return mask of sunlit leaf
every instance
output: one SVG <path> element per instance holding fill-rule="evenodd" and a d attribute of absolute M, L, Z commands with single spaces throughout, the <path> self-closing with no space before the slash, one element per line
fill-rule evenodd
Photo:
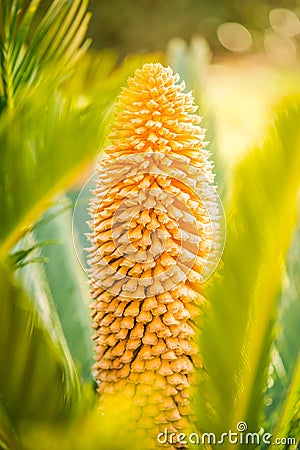
<path fill-rule="evenodd" d="M 13 280 L 5 267 L 1 266 L 0 271 L 1 292 L 0 313 L 0 398 L 5 406 L 9 420 L 16 424 L 23 419 L 36 421 L 49 420 L 55 421 L 67 414 L 73 403 L 77 401 L 78 387 L 64 348 L 60 339 L 54 328 L 49 332 L 48 326 L 47 311 L 43 310 L 43 319 L 39 314 L 38 309 L 34 307 L 25 292 Z M 40 297 L 39 299 L 41 309 L 46 304 Z"/>
<path fill-rule="evenodd" d="M 4 405 L 0 399 L 0 450 L 5 449 L 4 450 L 8 449 L 17 450 L 17 449 L 21 450 L 21 445 L 18 441 L 18 437 L 16 432 L 13 427 L 9 419 L 5 410 Z"/>
<path fill-rule="evenodd" d="M 141 59 L 134 58 L 127 62 L 99 84 L 87 86 L 83 105 L 80 91 L 75 88 L 81 86 L 86 73 L 93 70 L 93 61 L 89 59 L 83 66 L 83 72 L 79 71 L 64 91 L 49 92 L 47 85 L 37 91 L 32 92 L 27 99 L 14 114 L 3 115 L 0 124 L 0 189 L 4 194 L 0 201 L 0 215 L 6 218 L 0 229 L 0 255 L 4 257 L 17 241 L 50 204 L 54 196 L 70 185 L 93 159 L 101 147 L 105 138 L 105 133 L 110 117 L 111 106 L 125 79 L 134 70 Z"/>
<path fill-rule="evenodd" d="M 277 426 L 285 408 L 285 402 L 289 395 L 290 386 L 297 367 L 297 363 L 300 353 L 300 343 L 298 337 L 299 333 L 300 313 L 300 263 L 299 259 L 300 245 L 300 230 L 299 223 L 288 254 L 286 273 L 283 279 L 283 288 L 280 296 L 279 311 L 279 316 L 276 323 L 277 335 L 272 347 L 272 358 L 269 376 L 268 388 L 265 395 L 266 406 L 265 411 L 266 422 L 265 426 L 270 430 L 275 430 Z M 290 413 L 290 420 L 294 413 L 293 407 Z M 283 414 L 287 417 L 287 412 Z"/>
<path fill-rule="evenodd" d="M 207 289 L 207 295 L 211 304 L 211 313 L 207 320 L 201 335 L 201 350 L 208 376 L 199 386 L 199 422 L 205 430 L 223 432 L 229 429 L 236 430 L 236 426 L 239 421 L 245 421 L 251 431 L 258 431 L 263 410 L 263 392 L 266 387 L 270 354 L 270 348 L 273 336 L 278 294 L 281 284 L 282 270 L 296 222 L 296 200 L 300 182 L 300 155 L 299 151 L 300 137 L 299 125 L 300 115 L 300 103 L 298 98 L 284 100 L 280 106 L 274 126 L 270 128 L 268 136 L 262 147 L 256 148 L 237 165 L 234 181 L 232 198 L 227 208 L 227 237 L 222 266 Z"/>
<path fill-rule="evenodd" d="M 300 354 L 297 360 L 292 379 L 290 383 L 286 397 L 282 408 L 280 417 L 275 432 L 275 436 L 280 438 L 285 437 L 289 437 L 294 438 L 298 443 L 300 438 L 300 418 L 299 414 L 300 406 Z M 282 449 L 286 447 L 282 444 L 277 447 Z"/>
<path fill-rule="evenodd" d="M 46 246 L 40 249 L 42 254 L 46 257 L 48 261 L 45 265 L 45 270 L 54 302 L 74 361 L 78 368 L 78 370 L 84 379 L 92 380 L 91 369 L 93 363 L 92 350 L 92 342 L 91 337 L 92 333 L 87 304 L 89 296 L 87 278 L 79 264 L 75 252 L 72 233 L 72 218 L 71 211 L 67 210 L 50 221 L 35 230 L 39 240 L 48 237 L 56 241 L 56 245 Z M 55 208 L 52 208 L 47 214 L 52 214 Z"/>
<path fill-rule="evenodd" d="M 44 69 L 50 64 L 56 69 L 52 74 L 52 83 L 67 73 L 85 49 L 84 39 L 90 15 L 86 13 L 87 0 L 76 0 L 72 2 L 65 0 L 54 0 L 44 17 L 33 32 L 32 27 L 32 22 L 41 0 L 23 1 L 10 0 L 1 2 L 0 7 L 0 23 L 2 24 L 0 36 L 1 94 L 1 100 L 2 110 L 6 105 L 10 111 L 14 110 L 29 86 L 36 85 L 42 77 Z"/>

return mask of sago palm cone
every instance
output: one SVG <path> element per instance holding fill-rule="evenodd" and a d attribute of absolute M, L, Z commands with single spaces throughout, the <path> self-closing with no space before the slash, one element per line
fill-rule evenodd
<path fill-rule="evenodd" d="M 195 336 L 195 322 L 205 300 L 201 294 L 200 282 L 207 267 L 215 257 L 214 228 L 218 220 L 218 211 L 213 186 L 212 163 L 208 161 L 209 153 L 204 147 L 204 130 L 199 126 L 200 118 L 196 113 L 191 93 L 183 93 L 184 83 L 178 84 L 179 76 L 160 64 L 146 64 L 128 80 L 128 88 L 123 89 L 116 107 L 116 119 L 112 128 L 111 142 L 98 166 L 98 181 L 90 207 L 90 244 L 89 254 L 95 357 L 94 369 L 99 393 L 104 396 L 121 393 L 129 396 L 132 402 L 133 426 L 143 433 L 154 437 L 166 428 L 170 432 L 184 431 L 190 419 L 190 387 L 193 382 L 193 370 L 201 363 L 193 337 Z"/>

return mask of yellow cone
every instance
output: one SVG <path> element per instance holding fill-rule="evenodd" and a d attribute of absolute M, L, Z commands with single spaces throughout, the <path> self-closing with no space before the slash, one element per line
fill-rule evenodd
<path fill-rule="evenodd" d="M 205 301 L 199 293 L 199 283 L 214 251 L 214 225 L 219 217 L 213 188 L 212 163 L 208 161 L 209 153 L 204 147 L 204 133 L 190 93 L 183 93 L 185 83 L 177 84 L 179 77 L 160 64 L 146 64 L 128 80 L 128 88 L 124 88 L 116 108 L 116 119 L 112 129 L 111 142 L 98 166 L 98 182 L 90 208 L 90 252 L 89 256 L 95 352 L 96 363 L 94 367 L 100 395 L 126 393 L 134 404 L 134 427 L 147 430 L 153 435 L 166 428 L 170 431 L 178 432 L 186 428 L 190 416 L 189 390 L 195 365 L 200 363 L 193 337 L 195 333 L 194 324 L 198 307 Z"/>

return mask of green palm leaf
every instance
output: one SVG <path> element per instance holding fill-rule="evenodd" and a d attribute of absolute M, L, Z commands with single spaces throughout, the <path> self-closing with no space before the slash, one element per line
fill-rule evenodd
<path fill-rule="evenodd" d="M 278 425 L 283 419 L 283 412 L 286 409 L 284 405 L 290 395 L 293 377 L 297 372 L 297 363 L 300 353 L 300 345 L 298 337 L 300 317 L 299 298 L 300 300 L 300 263 L 299 259 L 300 243 L 300 236 L 299 219 L 298 226 L 290 248 L 287 260 L 287 267 L 280 299 L 280 305 L 279 316 L 275 326 L 278 330 L 277 336 L 272 348 L 272 364 L 270 368 L 269 381 L 270 386 L 266 392 L 265 398 L 266 402 L 265 414 L 266 418 L 266 427 L 270 430 L 274 431 Z M 294 408 L 292 408 L 290 416 L 290 422 L 294 412 Z M 283 433 L 282 436 L 288 435 Z M 286 412 L 284 416 L 288 416 Z"/>
<path fill-rule="evenodd" d="M 299 354 L 296 364 L 293 375 L 287 394 L 286 398 L 284 402 L 281 410 L 281 414 L 279 419 L 278 424 L 275 430 L 275 436 L 279 438 L 285 437 L 290 438 L 294 438 L 298 443 L 300 438 L 300 417 L 299 413 L 300 409 L 300 356 Z M 280 448 L 285 448 L 283 443 L 277 447 Z"/>
<path fill-rule="evenodd" d="M 235 432 L 238 421 L 245 421 L 251 431 L 258 431 L 262 422 L 263 395 L 267 380 L 267 373 L 270 357 L 270 348 L 273 336 L 278 294 L 281 284 L 282 270 L 296 221 L 296 198 L 300 183 L 300 155 L 299 151 L 300 137 L 299 127 L 300 113 L 300 99 L 294 100 L 288 99 L 280 106 L 274 126 L 269 130 L 269 134 L 263 146 L 255 149 L 241 161 L 237 168 L 234 180 L 232 197 L 227 210 L 227 239 L 223 260 L 223 267 L 215 277 L 207 291 L 207 295 L 211 303 L 211 313 L 205 322 L 201 337 L 201 346 L 204 359 L 204 365 L 209 375 L 201 382 L 199 390 L 199 422 L 205 430 L 223 432 L 231 429 Z"/>
<path fill-rule="evenodd" d="M 31 102 L 22 108 L 11 117 L 5 117 L 0 124 L 0 144 L 1 150 L 0 159 L 1 163 L 0 178 L 2 192 L 7 194 L 1 198 L 0 206 L 1 216 L 7 218 L 0 231 L 1 255 L 7 252 L 22 235 L 26 229 L 41 213 L 49 204 L 54 195 L 70 183 L 75 176 L 94 155 L 100 142 L 99 133 L 101 125 L 101 112 L 91 108 L 87 111 L 74 111 L 71 105 L 71 101 L 66 102 L 57 92 L 51 99 L 43 90 L 40 95 L 45 95 L 46 104 L 33 95 Z"/>
<path fill-rule="evenodd" d="M 63 347 L 61 337 L 53 327 L 49 330 L 46 318 L 47 312 L 43 310 L 43 321 L 26 294 L 15 282 L 5 267 L 1 265 L 0 272 L 1 291 L 0 316 L 1 341 L 0 348 L 0 397 L 2 406 L 6 409 L 8 418 L 16 425 L 21 419 L 28 418 L 36 420 L 55 420 L 65 414 L 78 396 L 78 388 L 74 371 L 70 362 L 66 357 L 66 352 Z M 40 308 L 44 306 L 39 298 Z"/>
<path fill-rule="evenodd" d="M 13 114 L 3 114 L 0 123 L 0 190 L 5 193 L 0 200 L 0 215 L 6 218 L 0 230 L 0 256 L 4 257 L 23 234 L 51 203 L 53 197 L 67 187 L 92 160 L 102 145 L 110 115 L 111 105 L 124 80 L 140 61 L 140 57 L 123 65 L 113 76 L 105 77 L 100 84 L 92 84 L 87 87 L 84 96 L 77 88 L 81 88 L 87 73 L 93 71 L 93 62 L 89 59 L 81 63 L 75 76 L 68 81 L 68 89 L 49 91 L 49 86 L 40 86 L 39 91 L 32 92 Z M 79 103 L 83 97 L 84 107 Z"/>
<path fill-rule="evenodd" d="M 2 108 L 7 106 L 9 110 L 13 110 L 20 100 L 20 96 L 24 95 L 24 89 L 37 84 L 45 68 L 50 64 L 55 68 L 55 75 L 52 81 L 54 85 L 61 76 L 67 73 L 82 53 L 87 48 L 88 42 L 82 44 L 86 31 L 90 15 L 86 14 L 87 0 L 76 0 L 72 2 L 65 0 L 57 0 L 53 1 L 44 18 L 38 25 L 36 29 L 32 34 L 32 22 L 41 0 L 33 0 L 29 2 L 17 0 L 8 1 L 1 1 L 0 14 L 0 23 L 2 24 L 0 36 L 0 54 L 2 90 L 1 102 Z"/>
<path fill-rule="evenodd" d="M 21 445 L 19 444 L 17 435 L 13 427 L 12 426 L 10 421 L 4 408 L 4 406 L 0 401 L 0 449 L 4 450 L 8 448 L 12 450 L 21 450 Z"/>
<path fill-rule="evenodd" d="M 40 254 L 47 258 L 47 262 L 45 265 L 45 270 L 52 295 L 73 360 L 84 380 L 92 380 L 91 368 L 93 363 L 92 350 L 92 331 L 88 311 L 87 303 L 89 296 L 87 278 L 79 265 L 75 252 L 72 236 L 72 214 L 70 208 L 46 223 L 34 228 L 39 242 L 48 238 L 52 239 L 57 243 L 53 245 L 43 246 L 40 250 Z M 53 213 L 57 207 L 53 207 L 44 217 Z"/>

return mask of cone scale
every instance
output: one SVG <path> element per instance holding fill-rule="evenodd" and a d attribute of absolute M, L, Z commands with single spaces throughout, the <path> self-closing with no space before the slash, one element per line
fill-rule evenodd
<path fill-rule="evenodd" d="M 128 80 L 128 88 L 123 89 L 116 107 L 116 115 L 110 138 L 111 142 L 98 166 L 98 180 L 90 205 L 89 258 L 95 357 L 94 369 L 100 396 L 122 393 L 130 398 L 133 406 L 133 427 L 153 438 L 164 429 L 177 433 L 186 430 L 191 417 L 190 392 L 195 367 L 201 365 L 195 341 L 195 324 L 205 302 L 199 287 L 210 271 L 216 257 L 215 230 L 218 219 L 218 210 L 213 183 L 214 178 L 208 152 L 205 148 L 203 129 L 199 125 L 200 117 L 194 113 L 197 109 L 190 93 L 183 93 L 184 83 L 178 84 L 179 76 L 173 74 L 171 69 L 158 64 L 146 64 Z"/>

